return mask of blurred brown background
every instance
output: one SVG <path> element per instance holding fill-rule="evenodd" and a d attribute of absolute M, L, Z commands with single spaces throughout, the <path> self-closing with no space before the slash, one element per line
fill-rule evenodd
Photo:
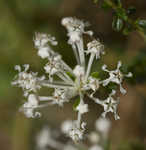
<path fill-rule="evenodd" d="M 89 21 L 91 24 L 91 28 L 94 32 L 95 37 L 101 39 L 104 43 L 106 47 L 106 54 L 101 61 L 111 67 L 115 67 L 118 60 L 122 60 L 126 68 L 134 73 L 134 76 L 132 80 L 127 80 L 124 85 L 128 92 L 125 96 L 120 95 L 121 97 L 121 101 L 119 109 L 119 113 L 121 118 L 119 121 L 114 121 L 112 116 L 113 124 L 110 136 L 113 148 L 117 150 L 144 150 L 144 145 L 146 145 L 146 44 L 141 36 L 135 32 L 132 33 L 127 36 L 122 35 L 122 33 L 114 32 L 111 27 L 112 21 L 112 11 L 104 12 L 98 5 L 94 4 L 92 0 L 0 0 L 0 78 L 0 150 L 33 150 L 35 147 L 35 143 L 34 139 L 36 134 L 43 124 L 48 124 L 59 129 L 59 124 L 64 120 L 70 118 L 75 118 L 77 114 L 73 113 L 71 104 L 67 105 L 62 109 L 56 106 L 46 108 L 42 110 L 42 118 L 38 119 L 27 119 L 23 114 L 18 111 L 21 104 L 24 102 L 21 89 L 15 88 L 11 86 L 11 82 L 16 73 L 13 68 L 17 64 L 30 64 L 32 71 L 38 71 L 41 75 L 43 72 L 43 62 L 37 55 L 32 41 L 35 31 L 49 33 L 57 37 L 59 44 L 56 50 L 63 55 L 64 60 L 73 67 L 75 64 L 75 60 L 72 56 L 71 47 L 67 43 L 67 38 L 65 29 L 60 25 L 61 17 L 72 16 Z M 137 7 L 136 17 L 140 17 L 146 19 L 146 0 L 122 0 L 123 4 L 125 8 L 131 5 Z M 90 105 L 90 112 L 86 117 L 88 120 L 88 128 L 93 128 L 95 119 L 100 115 L 101 109 L 89 101 Z M 96 69 L 97 64 L 95 64 L 93 69 Z"/>

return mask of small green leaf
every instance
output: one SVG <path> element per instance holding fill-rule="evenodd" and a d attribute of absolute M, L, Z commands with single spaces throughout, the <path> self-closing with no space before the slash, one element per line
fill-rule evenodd
<path fill-rule="evenodd" d="M 69 71 L 65 73 L 74 81 L 75 80 L 75 76 L 71 73 Z"/>
<path fill-rule="evenodd" d="M 136 8 L 134 6 L 130 6 L 127 10 L 127 14 L 130 15 L 132 15 L 136 13 Z"/>
<path fill-rule="evenodd" d="M 77 99 L 76 99 L 74 104 L 73 105 L 73 109 L 75 112 L 77 107 L 80 103 L 80 98 L 79 98 Z"/>
<path fill-rule="evenodd" d="M 116 90 L 117 89 L 117 85 L 115 83 L 111 82 L 110 82 L 108 86 L 109 89 L 112 90 Z"/>
<path fill-rule="evenodd" d="M 128 74 L 128 66 L 126 65 L 122 65 L 120 69 L 122 73 L 127 74 Z"/>
<path fill-rule="evenodd" d="M 138 22 L 137 22 L 139 26 L 145 29 L 146 29 L 146 20 L 138 20 Z"/>
<path fill-rule="evenodd" d="M 113 91 L 111 90 L 116 90 L 118 86 L 117 85 L 116 83 L 110 82 L 105 88 L 108 93 L 111 93 Z"/>
<path fill-rule="evenodd" d="M 118 8 L 116 11 L 117 16 L 125 21 L 129 20 L 128 19 L 128 17 L 124 8 Z"/>
<path fill-rule="evenodd" d="M 123 30 L 123 34 L 126 35 L 127 35 L 131 32 L 135 31 L 136 29 L 134 25 L 132 24 L 127 23 L 126 22 L 125 27 Z"/>
<path fill-rule="evenodd" d="M 123 30 L 123 34 L 126 35 L 128 35 L 130 32 L 128 28 L 126 26 Z"/>
<path fill-rule="evenodd" d="M 94 72 L 90 75 L 94 78 L 99 78 L 99 72 Z"/>
<path fill-rule="evenodd" d="M 117 17 L 115 17 L 113 18 L 112 27 L 113 29 L 118 32 L 123 28 L 123 20 Z"/>

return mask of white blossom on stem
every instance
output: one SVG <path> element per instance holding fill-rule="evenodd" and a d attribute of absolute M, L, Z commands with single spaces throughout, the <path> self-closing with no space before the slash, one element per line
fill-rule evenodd
<path fill-rule="evenodd" d="M 88 135 L 88 140 L 89 138 L 90 142 L 94 144 L 99 142 L 100 141 L 100 137 L 98 133 L 93 131 Z"/>
<path fill-rule="evenodd" d="M 52 104 L 58 104 L 59 106 L 63 106 L 64 103 L 69 101 L 68 96 L 67 98 L 67 94 L 68 90 L 64 89 L 61 89 L 55 88 L 55 90 L 53 94 L 53 99 Z"/>
<path fill-rule="evenodd" d="M 47 73 L 51 75 L 51 76 L 58 72 L 62 71 L 63 70 L 62 66 L 63 67 L 61 63 L 61 56 L 59 55 L 57 56 L 51 57 L 48 59 L 48 63 L 46 64 L 44 68 L 46 72 Z"/>
<path fill-rule="evenodd" d="M 91 88 L 94 92 L 98 90 L 100 86 L 100 81 L 97 79 L 90 76 L 87 81 L 87 83 L 88 81 L 87 86 Z"/>
<path fill-rule="evenodd" d="M 109 131 L 111 126 L 111 123 L 109 119 L 107 118 L 100 117 L 100 118 L 96 120 L 95 125 L 96 130 L 100 132 L 104 137 L 107 137 Z"/>
<path fill-rule="evenodd" d="M 72 140 L 77 142 L 83 139 L 83 135 L 85 130 L 85 128 L 84 128 L 86 123 L 84 122 L 82 122 L 81 127 L 78 127 L 78 123 L 77 122 L 73 122 L 73 124 L 72 128 L 69 132 L 69 136 L 73 139 Z"/>
<path fill-rule="evenodd" d="M 119 84 L 121 93 L 124 94 L 126 93 L 126 91 L 122 86 L 122 84 L 124 76 L 127 77 L 132 77 L 132 73 L 130 72 L 126 75 L 123 74 L 120 70 L 121 64 L 122 66 L 121 61 L 119 61 L 117 65 L 117 69 L 116 70 L 112 70 L 112 71 L 107 70 L 107 66 L 105 65 L 103 65 L 102 69 L 107 72 L 109 73 L 109 78 L 104 80 L 103 81 L 103 86 L 105 86 L 109 84 L 111 82 L 115 82 L 113 83 Z"/>
<path fill-rule="evenodd" d="M 81 114 L 87 113 L 88 111 L 88 104 L 84 104 L 80 103 L 77 107 L 76 110 Z"/>
<path fill-rule="evenodd" d="M 97 60 L 98 59 L 99 59 L 101 54 L 105 54 L 104 49 L 103 43 L 102 45 L 98 40 L 94 40 L 92 41 L 87 44 L 87 48 L 88 48 L 86 52 L 88 54 L 90 54 L 90 58 L 89 59 L 87 68 L 85 80 L 86 78 L 86 81 L 90 73 L 92 64 L 95 56 Z"/>
<path fill-rule="evenodd" d="M 109 95 L 105 100 L 101 100 L 97 98 L 96 98 L 92 95 L 94 94 L 93 92 L 90 96 L 88 95 L 94 102 L 102 106 L 103 106 L 104 110 L 104 112 L 102 114 L 103 117 L 106 117 L 106 115 L 109 111 L 110 112 L 114 113 L 114 116 L 115 120 L 121 119 L 120 118 L 117 113 L 117 108 L 119 103 L 119 99 L 115 100 L 114 99 L 112 96 L 115 95 L 116 91 L 114 90 L 112 90 L 112 91 Z"/>
<path fill-rule="evenodd" d="M 112 92 L 107 99 L 105 99 L 102 103 L 103 109 L 104 107 L 104 112 L 102 114 L 103 117 L 106 117 L 106 115 L 109 111 L 110 112 L 114 113 L 114 116 L 115 120 L 121 119 L 120 118 L 117 113 L 117 109 L 119 102 L 119 98 L 118 100 L 114 100 L 114 98 L 112 97 L 115 93 L 115 92 L 113 89 Z"/>
<path fill-rule="evenodd" d="M 40 150 L 46 150 L 50 139 L 51 137 L 50 129 L 48 127 L 44 127 L 37 136 L 36 138 L 37 142 L 37 148 Z"/>
<path fill-rule="evenodd" d="M 40 132 L 37 136 L 36 138 L 37 142 L 37 146 L 38 150 L 48 150 L 48 147 L 51 147 L 51 149 L 54 148 L 52 149 L 61 150 L 59 149 L 63 150 L 64 146 L 64 144 L 60 143 L 62 142 L 57 141 L 53 135 L 53 133 L 52 133 L 50 128 L 45 126 Z"/>
<path fill-rule="evenodd" d="M 94 40 L 92 41 L 87 44 L 87 48 L 88 48 L 86 52 L 88 54 L 94 54 L 96 57 L 96 59 L 99 59 L 101 54 L 105 54 L 104 49 L 104 45 L 99 42 L 99 40 Z"/>
<path fill-rule="evenodd" d="M 74 73 L 76 77 L 83 77 L 84 75 L 84 68 L 82 66 L 78 65 L 74 68 L 73 73 Z"/>
<path fill-rule="evenodd" d="M 85 56 L 84 51 L 83 36 L 81 35 L 86 34 L 87 34 L 91 36 L 93 35 L 93 32 L 91 31 L 85 31 L 85 27 L 88 26 L 89 26 L 89 24 L 84 22 L 83 21 L 76 18 L 68 17 L 62 19 L 62 25 L 65 26 L 68 32 L 68 34 L 67 34 L 69 38 L 68 43 L 72 45 L 73 50 L 78 63 L 80 63 L 80 65 L 85 67 Z"/>
<path fill-rule="evenodd" d="M 26 116 L 26 117 L 31 118 L 39 117 L 42 115 L 38 112 L 35 112 L 35 109 L 38 108 L 39 104 L 38 100 L 36 95 L 32 94 L 31 93 L 28 97 L 28 101 L 25 103 L 23 105 L 20 109 L 20 111 L 23 111 Z"/>
<path fill-rule="evenodd" d="M 41 87 L 39 83 L 41 81 L 45 79 L 45 77 L 44 76 L 40 77 L 37 77 L 37 74 L 39 73 L 29 72 L 28 73 L 29 67 L 28 63 L 27 65 L 26 63 L 24 66 L 23 64 L 24 70 L 25 71 L 21 71 L 21 67 L 18 65 L 15 66 L 15 70 L 19 71 L 18 72 L 18 74 L 19 75 L 15 76 L 16 81 L 15 79 L 12 83 L 12 85 L 17 85 L 17 86 L 22 88 L 24 92 L 24 96 L 27 96 L 29 92 L 37 92 L 37 89 L 38 91 Z"/>
<path fill-rule="evenodd" d="M 71 129 L 72 129 L 73 125 L 73 121 L 71 120 L 65 120 L 61 125 L 61 130 L 64 134 L 68 134 Z"/>
<path fill-rule="evenodd" d="M 83 33 L 86 34 L 91 35 L 94 33 L 91 31 L 87 31 L 87 32 L 83 29 L 86 29 L 84 28 L 90 25 L 88 23 L 84 23 L 83 21 L 76 18 L 70 17 L 65 17 L 67 18 L 63 18 L 61 23 L 62 23 L 63 26 L 65 26 L 68 32 L 68 36 L 70 37 L 69 42 L 70 44 L 80 41 L 80 39 Z"/>
<path fill-rule="evenodd" d="M 38 54 L 42 59 L 47 58 L 51 55 L 49 54 L 52 53 L 52 49 L 51 48 L 48 44 L 48 42 L 52 45 L 57 45 L 57 40 L 56 42 L 55 37 L 52 37 L 52 36 L 48 34 L 48 35 L 44 33 L 36 33 L 35 35 L 34 44 L 35 46 L 38 50 Z"/>

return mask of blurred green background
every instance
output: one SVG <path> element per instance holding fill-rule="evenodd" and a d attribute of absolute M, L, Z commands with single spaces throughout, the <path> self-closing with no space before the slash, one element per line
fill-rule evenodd
<path fill-rule="evenodd" d="M 100 38 L 104 43 L 106 47 L 106 55 L 100 60 L 112 68 L 115 67 L 118 60 L 122 60 L 124 65 L 124 69 L 133 72 L 134 76 L 132 80 L 127 80 L 124 85 L 128 92 L 125 96 L 120 95 L 121 97 L 121 102 L 119 108 L 119 113 L 121 118 L 119 121 L 115 121 L 111 118 L 113 122 L 112 129 L 110 133 L 110 137 L 112 145 L 112 150 L 144 150 L 144 146 L 146 145 L 146 44 L 140 36 L 135 31 L 127 36 L 125 36 L 112 30 L 112 12 L 105 12 L 96 5 L 94 4 L 92 0 L 0 0 L 0 78 L 0 150 L 33 150 L 35 147 L 35 135 L 44 124 L 48 124 L 53 127 L 59 128 L 59 124 L 64 120 L 70 118 L 75 118 L 76 114 L 73 113 L 71 104 L 65 105 L 64 109 L 55 106 L 46 108 L 42 110 L 42 117 L 38 119 L 27 119 L 23 114 L 18 111 L 20 106 L 24 102 L 21 89 L 10 86 L 15 75 L 14 66 L 17 64 L 30 64 L 32 71 L 38 71 L 41 75 L 43 72 L 43 61 L 38 57 L 33 44 L 33 37 L 35 32 L 44 32 L 49 33 L 55 36 L 59 43 L 58 47 L 55 50 L 62 54 L 65 61 L 73 67 L 75 64 L 75 60 L 71 48 L 67 43 L 66 29 L 60 25 L 61 18 L 68 16 L 72 16 L 89 21 L 91 25 L 90 29 L 93 30 L 96 38 Z M 146 0 L 123 0 L 124 6 L 127 7 L 130 5 L 136 6 L 137 10 L 136 16 L 146 19 Z M 89 101 L 90 105 L 90 112 L 86 117 L 88 120 L 88 128 L 93 128 L 95 119 L 100 115 L 100 108 Z M 95 63 L 94 68 L 98 67 L 98 63 Z"/>

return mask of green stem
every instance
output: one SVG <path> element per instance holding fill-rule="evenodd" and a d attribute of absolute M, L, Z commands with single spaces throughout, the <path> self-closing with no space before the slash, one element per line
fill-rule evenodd
<path fill-rule="evenodd" d="M 129 18 L 126 20 L 126 21 L 134 27 L 138 33 L 144 40 L 146 43 L 146 36 L 143 31 L 141 27 L 137 26 L 134 22 L 134 21 Z M 111 6 L 112 9 L 116 11 L 118 10 L 116 9 L 120 8 L 114 4 L 111 0 L 105 0 L 106 3 L 110 6 Z"/>

